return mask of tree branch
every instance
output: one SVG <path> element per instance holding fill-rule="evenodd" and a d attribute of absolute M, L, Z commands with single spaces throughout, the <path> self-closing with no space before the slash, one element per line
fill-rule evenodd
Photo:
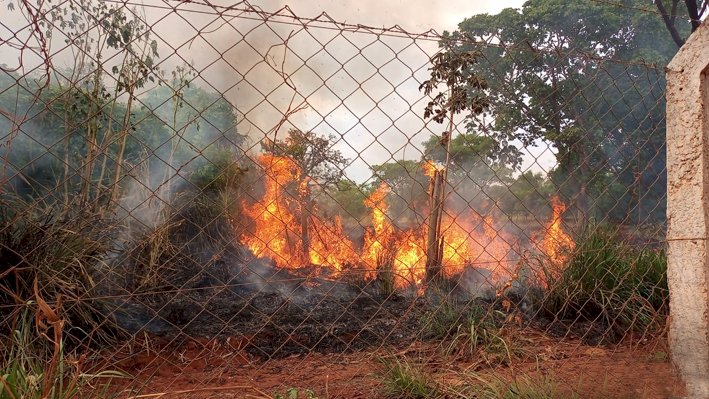
<path fill-rule="evenodd" d="M 655 0 L 654 2 L 664 22 L 667 29 L 670 33 L 672 38 L 679 48 L 684 44 L 684 41 L 679 34 L 675 26 L 667 12 L 661 0 Z M 693 0 L 684 0 L 688 2 Z"/>
<path fill-rule="evenodd" d="M 701 22 L 699 16 L 698 6 L 697 5 L 696 0 L 684 0 L 691 20 L 692 32 L 693 32 L 699 27 Z M 662 0 L 658 0 L 658 2 L 660 1 Z"/>

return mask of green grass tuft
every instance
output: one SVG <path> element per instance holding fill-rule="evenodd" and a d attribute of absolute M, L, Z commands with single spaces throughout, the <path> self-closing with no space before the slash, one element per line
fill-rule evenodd
<path fill-rule="evenodd" d="M 575 399 L 579 396 L 569 392 L 565 392 L 560 389 L 559 384 L 548 375 L 542 376 L 524 376 L 515 378 L 510 381 L 497 377 L 484 377 L 477 375 L 473 375 L 470 383 L 465 385 L 455 391 L 460 391 L 458 396 L 462 398 L 490 399 Z"/>
<path fill-rule="evenodd" d="M 115 378 L 127 378 L 125 374 L 114 371 L 103 371 L 95 373 L 88 373 L 82 370 L 82 359 L 71 359 L 65 355 L 65 349 L 60 331 L 54 331 L 55 343 L 46 338 L 54 348 L 53 353 L 48 353 L 45 346 L 38 345 L 37 338 L 32 332 L 36 327 L 26 311 L 18 322 L 18 329 L 13 332 L 10 346 L 0 358 L 0 399 L 54 399 L 109 398 L 119 396 L 111 391 L 110 382 Z M 50 329 L 61 328 L 60 322 Z"/>
<path fill-rule="evenodd" d="M 419 399 L 435 397 L 439 395 L 439 389 L 432 375 L 428 373 L 419 366 L 410 363 L 404 359 L 395 358 L 393 359 L 381 359 L 382 370 L 381 377 L 383 389 L 383 394 L 386 398 Z"/>
<path fill-rule="evenodd" d="M 666 277 L 667 264 L 665 252 L 661 249 L 645 248 L 637 248 L 624 241 L 615 231 L 605 227 L 592 228 L 581 237 L 566 266 L 560 277 L 550 279 L 548 290 L 541 300 L 540 306 L 544 314 L 557 320 L 600 322 L 604 326 L 603 339 L 612 341 L 622 338 L 631 331 L 643 333 L 661 326 L 668 307 L 668 289 Z"/>

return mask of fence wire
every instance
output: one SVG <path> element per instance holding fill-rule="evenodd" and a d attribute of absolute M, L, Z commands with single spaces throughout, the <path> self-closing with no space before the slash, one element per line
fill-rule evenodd
<path fill-rule="evenodd" d="M 484 18 L 465 20 L 457 33 L 410 33 L 397 26 L 388 29 L 340 22 L 325 14 L 303 19 L 286 7 L 270 13 L 245 2 L 226 7 L 204 2 L 75 1 L 7 2 L 9 17 L 0 19 L 0 127 L 2 159 L 0 237 L 0 309 L 4 372 L 0 398 L 54 391 L 59 397 L 466 397 L 662 397 L 682 391 L 671 373 L 665 343 L 668 292 L 665 253 L 665 96 L 664 58 L 640 49 L 629 31 L 603 42 L 593 33 L 506 31 Z"/>

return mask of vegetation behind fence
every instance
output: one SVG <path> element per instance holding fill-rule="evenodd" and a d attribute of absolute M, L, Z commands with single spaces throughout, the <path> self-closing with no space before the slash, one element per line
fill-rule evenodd
<path fill-rule="evenodd" d="M 303 19 L 286 8 L 268 13 L 245 2 L 227 7 L 197 2 L 97 2 L 75 1 L 8 2 L 1 26 L 0 125 L 2 165 L 0 176 L 0 332 L 5 346 L 0 399 L 56 389 L 54 397 L 127 395 L 177 389 L 189 378 L 186 394 L 203 395 L 195 386 L 240 390 L 272 397 L 316 396 L 287 383 L 298 367 L 281 372 L 285 378 L 262 389 L 255 383 L 228 384 L 222 375 L 231 367 L 249 367 L 256 372 L 300 354 L 302 367 L 313 354 L 376 356 L 382 388 L 375 395 L 394 397 L 505 397 L 507 390 L 537 390 L 542 397 L 588 396 L 591 388 L 568 379 L 557 383 L 522 365 L 562 359 L 560 349 L 611 348 L 661 341 L 668 312 L 665 253 L 665 67 L 692 27 L 682 6 L 658 4 L 532 0 L 520 8 L 466 18 L 455 32 L 413 34 L 398 28 L 382 29 L 337 22 L 325 15 Z M 442 358 L 466 365 L 454 384 L 443 383 L 415 362 Z M 193 372 L 194 359 L 209 359 L 201 372 Z"/>

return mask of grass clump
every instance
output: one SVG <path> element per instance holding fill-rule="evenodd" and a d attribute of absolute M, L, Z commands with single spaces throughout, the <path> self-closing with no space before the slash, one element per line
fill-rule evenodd
<path fill-rule="evenodd" d="M 647 248 L 637 248 L 624 241 L 617 232 L 605 227 L 596 227 L 583 234 L 561 274 L 558 278 L 549 278 L 548 289 L 541 300 L 540 306 L 543 313 L 555 320 L 586 321 L 598 323 L 603 327 L 602 340 L 613 341 L 622 338 L 631 331 L 643 333 L 661 325 L 668 308 L 668 289 L 666 277 L 667 264 L 665 252 L 661 249 Z"/>
<path fill-rule="evenodd" d="M 120 288 L 131 294 L 142 294 L 146 301 L 164 301 L 172 299 L 177 291 L 196 286 L 223 285 L 227 279 L 227 267 L 221 264 L 217 265 L 223 258 L 235 259 L 239 256 L 234 241 L 234 230 L 229 220 L 232 210 L 230 200 L 221 194 L 205 195 L 185 191 L 172 199 L 171 205 L 161 206 L 153 212 L 153 218 L 147 223 L 132 219 L 126 229 L 129 233 L 127 244 L 116 258 L 111 262 L 111 266 L 115 271 L 114 276 L 121 276 L 123 281 Z"/>
<path fill-rule="evenodd" d="M 436 309 L 429 312 L 423 320 L 430 337 L 443 340 L 443 351 L 446 356 L 452 356 L 465 359 L 479 359 L 488 365 L 509 364 L 513 360 L 523 355 L 521 348 L 517 345 L 515 335 L 504 327 L 505 316 L 502 312 L 490 309 L 486 309 L 482 306 L 470 304 L 466 306 L 460 305 L 449 299 L 444 299 Z"/>
<path fill-rule="evenodd" d="M 381 381 L 383 389 L 382 393 L 387 398 L 394 398 L 417 399 L 429 398 L 438 396 L 440 392 L 437 384 L 432 375 L 428 373 L 419 366 L 410 363 L 404 359 L 395 358 L 393 359 L 380 359 L 382 368 L 381 377 Z"/>
<path fill-rule="evenodd" d="M 114 341 L 119 331 L 111 320 L 106 320 L 100 300 L 88 299 L 96 296 L 96 272 L 102 268 L 111 230 L 103 226 L 103 219 L 87 210 L 61 212 L 50 205 L 5 199 L 0 201 L 0 302 L 14 305 L 0 308 L 0 334 L 8 336 L 12 335 L 18 318 L 26 303 L 35 297 L 34 284 L 43 297 L 62 301 L 66 304 L 63 315 L 65 321 L 66 343 L 70 345 L 85 344 L 91 341 L 105 343 Z"/>
<path fill-rule="evenodd" d="M 288 388 L 285 392 L 281 393 L 274 393 L 274 399 L 318 399 L 318 398 L 314 391 L 310 389 Z"/>
<path fill-rule="evenodd" d="M 52 321 L 44 314 L 34 320 L 46 319 L 41 323 L 33 325 L 26 311 L 19 321 L 17 330 L 13 331 L 9 346 L 0 358 L 0 399 L 35 399 L 108 398 L 118 396 L 110 392 L 110 381 L 115 378 L 126 378 L 124 374 L 113 371 L 103 371 L 96 373 L 88 373 L 83 370 L 83 358 L 72 358 L 65 355 L 65 348 L 62 336 L 62 321 L 58 319 Z M 33 329 L 40 330 L 46 341 L 42 342 L 32 333 Z M 44 303 L 36 310 L 49 309 L 50 314 L 55 312 Z M 28 306 L 36 305 L 28 302 Z"/>
<path fill-rule="evenodd" d="M 473 375 L 471 381 L 455 391 L 459 391 L 457 396 L 462 398 L 489 399 L 577 399 L 579 396 L 573 393 L 562 390 L 557 382 L 548 375 L 540 376 L 527 376 L 515 377 L 511 381 L 498 377 L 493 376 L 489 377 L 483 377 L 479 375 Z"/>

